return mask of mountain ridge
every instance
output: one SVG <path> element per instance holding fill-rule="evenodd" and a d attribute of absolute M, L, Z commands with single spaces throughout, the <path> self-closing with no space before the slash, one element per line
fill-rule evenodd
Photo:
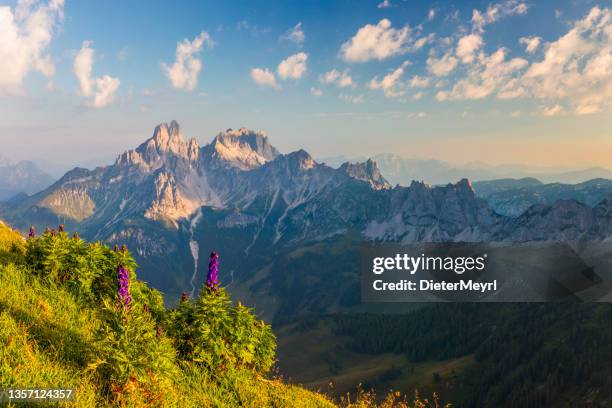
<path fill-rule="evenodd" d="M 177 122 L 157 126 L 152 136 L 136 148 L 120 154 L 114 164 L 90 170 L 75 168 L 46 190 L 20 201 L 5 205 L 1 212 L 14 225 L 25 231 L 32 224 L 41 229 L 61 223 L 91 240 L 100 240 L 108 244 L 128 244 L 145 272 L 143 277 L 172 299 L 202 281 L 196 271 L 205 269 L 206 252 L 215 249 L 226 253 L 232 291 L 244 291 L 260 302 L 268 296 L 277 303 L 257 308 L 272 317 L 279 313 L 294 313 L 302 297 L 294 294 L 287 285 L 292 278 L 280 272 L 288 270 L 312 274 L 318 268 L 305 258 L 304 249 L 324 244 L 337 249 L 351 266 L 341 265 L 331 258 L 325 276 L 350 272 L 350 281 L 356 277 L 349 255 L 363 242 L 423 242 L 514 240 L 542 240 L 548 236 L 579 240 L 599 237 L 593 223 L 567 218 L 573 207 L 567 204 L 557 208 L 538 207 L 520 219 L 497 214 L 466 178 L 438 187 L 414 180 L 407 186 L 390 186 L 374 159 L 360 164 L 347 163 L 336 169 L 318 162 L 304 150 L 283 154 L 275 149 L 264 134 L 244 129 L 221 132 L 207 145 L 199 147 L 195 139 L 185 140 Z M 318 299 L 302 282 L 301 290 L 310 296 L 304 311 L 316 306 L 325 310 L 353 291 L 332 285 L 326 290 L 337 294 L 333 297 Z M 608 225 L 607 207 L 612 205 L 607 202 L 596 210 L 576 207 L 586 218 Z M 217 144 L 237 149 L 230 154 L 218 154 Z M 562 220 L 561 225 L 547 225 L 552 220 Z M 541 230 L 524 229 L 531 223 Z M 354 300 L 345 300 L 344 305 L 355 305 Z"/>

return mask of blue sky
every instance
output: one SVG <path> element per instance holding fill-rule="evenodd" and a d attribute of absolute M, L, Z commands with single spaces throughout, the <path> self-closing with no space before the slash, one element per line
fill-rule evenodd
<path fill-rule="evenodd" d="M 610 3 L 581 0 L 550 2 L 504 0 L 499 2 L 349 1 L 323 2 L 200 2 L 104 2 L 51 0 L 0 4 L 0 70 L 1 154 L 14 159 L 34 158 L 70 166 L 77 164 L 94 165 L 111 162 L 115 155 L 144 141 L 157 123 L 177 119 L 186 135 L 206 144 L 219 130 L 244 126 L 267 132 L 281 152 L 304 148 L 315 156 L 368 155 L 384 152 L 462 162 L 515 163 L 574 166 L 597 165 L 612 167 L 612 26 Z"/>

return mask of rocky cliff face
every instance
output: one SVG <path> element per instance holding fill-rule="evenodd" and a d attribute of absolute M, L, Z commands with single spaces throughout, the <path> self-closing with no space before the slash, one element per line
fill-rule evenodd
<path fill-rule="evenodd" d="M 275 159 L 280 153 L 271 145 L 267 137 L 261 132 L 256 132 L 245 128 L 241 128 L 237 130 L 228 129 L 224 132 L 219 133 L 210 144 L 203 149 L 204 156 L 209 165 L 224 168 L 230 167 L 242 170 L 251 170 Z"/>
<path fill-rule="evenodd" d="M 345 173 L 354 179 L 363 181 L 369 184 L 373 188 L 377 190 L 391 188 L 391 186 L 382 175 L 376 162 L 369 158 L 366 162 L 353 164 L 348 162 L 342 164 L 339 170 Z"/>
<path fill-rule="evenodd" d="M 174 160 L 197 161 L 199 157 L 199 147 L 196 140 L 192 138 L 188 142 L 184 139 L 179 125 L 176 121 L 172 121 L 169 125 L 165 123 L 159 125 L 155 128 L 153 136 L 135 149 L 126 152 L 120 155 L 116 161 L 116 165 L 121 166 L 135 166 L 140 167 L 142 171 L 148 172 L 156 170 Z"/>
<path fill-rule="evenodd" d="M 571 200 L 561 200 L 551 205 L 536 204 L 531 207 L 518 217 L 505 220 L 502 227 L 495 236 L 501 240 L 508 240 L 517 242 L 534 241 L 587 242 L 602 240 L 612 235 L 612 198 L 609 197 L 593 207 Z"/>

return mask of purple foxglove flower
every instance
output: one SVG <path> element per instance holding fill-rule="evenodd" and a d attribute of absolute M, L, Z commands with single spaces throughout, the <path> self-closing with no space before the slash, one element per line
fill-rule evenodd
<path fill-rule="evenodd" d="M 120 265 L 117 270 L 118 278 L 118 295 L 120 300 L 123 304 L 124 308 L 129 308 L 130 303 L 132 299 L 129 290 L 129 271 L 125 266 Z"/>
<path fill-rule="evenodd" d="M 218 278 L 218 261 L 219 255 L 213 251 L 210 256 L 209 267 L 206 283 L 207 288 L 216 291 L 218 288 L 219 283 Z"/>
<path fill-rule="evenodd" d="M 31 238 L 35 238 L 36 236 L 36 230 L 34 226 L 31 226 L 29 232 L 28 237 Z"/>

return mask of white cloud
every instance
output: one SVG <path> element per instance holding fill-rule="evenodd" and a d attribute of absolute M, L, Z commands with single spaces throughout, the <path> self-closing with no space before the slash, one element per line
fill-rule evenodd
<path fill-rule="evenodd" d="M 413 50 L 422 47 L 427 40 L 421 40 L 418 47 L 415 46 L 411 33 L 411 29 L 407 26 L 400 29 L 396 29 L 392 27 L 391 22 L 387 19 L 381 19 L 377 25 L 368 24 L 360 28 L 352 38 L 341 45 L 340 54 L 345 61 L 352 62 L 365 62 L 374 59 L 381 60 Z"/>
<path fill-rule="evenodd" d="M 559 104 L 552 106 L 543 108 L 540 113 L 544 116 L 557 116 L 562 115 L 564 114 L 564 110 Z"/>
<path fill-rule="evenodd" d="M 429 35 L 422 37 L 419 38 L 415 40 L 411 47 L 411 51 L 417 51 L 430 42 L 434 39 L 435 35 L 436 34 L 430 33 Z"/>
<path fill-rule="evenodd" d="M 480 99 L 493 96 L 499 99 L 530 98 L 542 100 L 546 107 L 541 109 L 540 114 L 549 116 L 572 113 L 582 115 L 608 111 L 612 108 L 612 9 L 593 7 L 585 17 L 574 22 L 566 33 L 553 42 L 542 44 L 540 37 L 525 37 L 518 40 L 524 45 L 528 54 L 534 54 L 538 49 L 543 48 L 543 56 L 530 62 L 522 58 L 508 58 L 508 49 L 502 48 L 487 56 L 482 50 L 473 54 L 465 60 L 464 76 L 458 78 L 452 85 L 443 84 L 442 88 L 451 87 L 437 93 L 436 98 L 441 101 L 452 100 Z M 439 75 L 448 71 L 453 65 L 452 61 L 444 65 L 441 60 L 430 57 L 427 68 L 433 73 Z M 491 11 L 485 21 L 492 21 L 505 13 Z M 511 7 L 504 10 L 514 10 L 518 13 L 524 12 L 515 1 Z M 464 54 L 458 44 L 456 54 L 461 58 Z"/>
<path fill-rule="evenodd" d="M 410 87 L 415 88 L 424 88 L 428 87 L 430 82 L 429 78 L 423 77 L 416 75 L 412 77 L 408 83 Z"/>
<path fill-rule="evenodd" d="M 294 27 L 290 29 L 284 34 L 279 38 L 282 40 L 294 42 L 295 44 L 302 45 L 305 40 L 305 35 L 302 29 L 302 23 L 298 22 Z"/>
<path fill-rule="evenodd" d="M 94 78 L 92 76 L 93 65 L 95 52 L 91 46 L 91 41 L 84 41 L 81 48 L 74 59 L 73 68 L 74 73 L 79 82 L 81 95 L 88 99 L 86 103 L 89 107 L 101 108 L 106 106 L 113 102 L 115 94 L 120 84 L 120 79 L 106 75 Z"/>
<path fill-rule="evenodd" d="M 284 60 L 278 65 L 277 72 L 279 76 L 283 79 L 298 79 L 302 77 L 307 70 L 307 62 L 308 56 L 305 52 L 301 52 L 291 56 Z"/>
<path fill-rule="evenodd" d="M 254 82 L 260 86 L 268 86 L 276 90 L 280 89 L 280 85 L 277 82 L 274 73 L 273 73 L 267 69 L 255 68 L 250 70 L 250 75 Z"/>
<path fill-rule="evenodd" d="M 481 36 L 477 34 L 470 34 L 464 36 L 460 38 L 457 44 L 456 52 L 456 56 L 465 64 L 473 62 L 475 56 L 475 52 L 479 50 L 483 46 L 483 41 Z"/>
<path fill-rule="evenodd" d="M 213 42 L 211 38 L 207 32 L 203 31 L 191 41 L 185 39 L 177 43 L 176 52 L 176 58 L 174 63 L 169 66 L 162 62 L 162 69 L 170 81 L 173 87 L 177 89 L 181 89 L 189 91 L 193 90 L 197 84 L 199 74 L 202 68 L 202 63 L 198 56 L 205 45 L 212 46 Z"/>
<path fill-rule="evenodd" d="M 510 99 L 522 96 L 525 91 L 514 82 L 513 75 L 518 71 L 526 67 L 528 63 L 526 60 L 520 58 L 506 59 L 507 49 L 501 48 L 489 56 L 480 54 L 477 62 L 471 65 L 467 73 L 467 76 L 457 81 L 450 91 L 440 91 L 437 95 L 437 100 L 452 100 L 481 99 L 496 94 L 499 99 Z"/>
<path fill-rule="evenodd" d="M 380 9 L 388 8 L 397 7 L 396 5 L 392 4 L 390 0 L 384 0 L 376 6 Z"/>
<path fill-rule="evenodd" d="M 312 87 L 310 89 L 311 94 L 318 97 L 322 96 L 323 94 L 322 90 L 318 88 Z"/>
<path fill-rule="evenodd" d="M 489 5 L 486 11 L 482 12 L 478 10 L 474 9 L 472 15 L 472 19 L 473 31 L 478 32 L 483 32 L 486 25 L 493 23 L 502 18 L 519 14 L 524 14 L 527 12 L 528 6 L 524 3 L 514 0 L 508 0 L 501 3 L 493 4 Z"/>
<path fill-rule="evenodd" d="M 525 50 L 526 52 L 531 54 L 535 52 L 539 47 L 541 42 L 541 37 L 533 36 L 531 37 L 523 37 L 519 39 L 519 43 L 525 46 Z"/>
<path fill-rule="evenodd" d="M 421 99 L 424 95 L 424 93 L 422 92 L 418 92 L 414 94 L 412 98 L 413 98 L 413 100 L 417 101 Z"/>
<path fill-rule="evenodd" d="M 397 97 L 402 96 L 405 92 L 405 87 L 400 80 L 404 73 L 404 68 L 410 64 L 410 62 L 406 61 L 399 67 L 379 80 L 377 76 L 372 79 L 369 84 L 369 88 L 373 90 L 381 89 L 386 97 Z"/>
<path fill-rule="evenodd" d="M 345 69 L 342 73 L 335 69 L 333 69 L 319 76 L 319 80 L 321 83 L 328 84 L 336 84 L 337 87 L 344 88 L 350 86 L 355 86 L 350 73 L 349 69 Z"/>
<path fill-rule="evenodd" d="M 50 55 L 47 52 L 57 26 L 63 19 L 63 0 L 51 0 L 47 3 L 40 4 L 31 0 L 18 0 L 14 10 L 9 6 L 0 6 L 0 94 L 23 94 L 23 82 L 30 71 L 37 71 L 48 78 L 52 77 L 56 71 Z"/>
<path fill-rule="evenodd" d="M 428 13 L 428 20 L 431 21 L 435 18 L 436 13 L 435 9 L 430 9 Z"/>
<path fill-rule="evenodd" d="M 568 32 L 555 41 L 545 45 L 545 52 L 542 60 L 532 63 L 528 70 L 521 79 L 521 84 L 529 89 L 532 96 L 536 98 L 548 100 L 555 103 L 566 101 L 573 107 L 574 114 L 590 114 L 612 109 L 612 10 L 608 8 L 593 7 L 586 17 L 575 22 Z"/>
<path fill-rule="evenodd" d="M 427 70 L 431 73 L 436 76 L 446 76 L 456 68 L 458 64 L 458 59 L 449 52 L 448 52 L 440 58 L 435 58 L 434 56 L 430 56 L 427 60 Z"/>

